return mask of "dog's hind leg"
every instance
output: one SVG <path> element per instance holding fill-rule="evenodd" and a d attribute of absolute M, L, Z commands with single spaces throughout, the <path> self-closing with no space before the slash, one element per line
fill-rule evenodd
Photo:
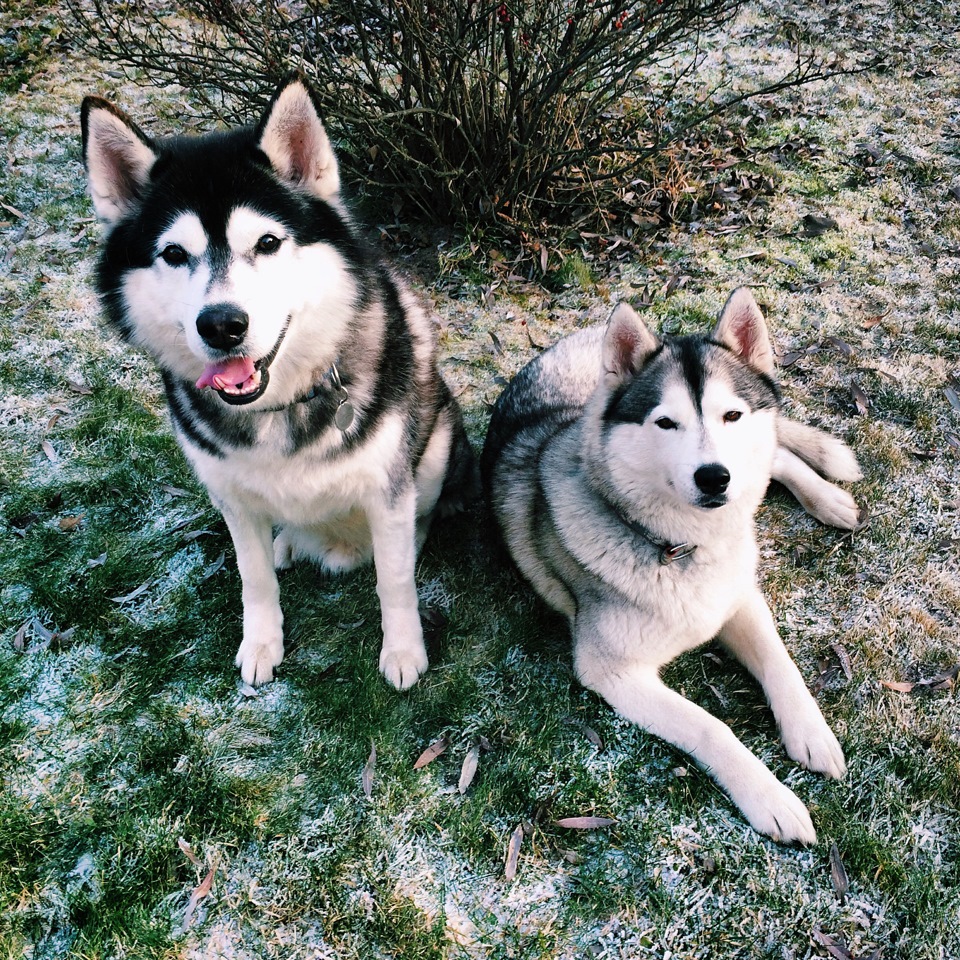
<path fill-rule="evenodd" d="M 311 560 L 328 573 L 339 574 L 348 572 L 368 562 L 373 554 L 369 526 L 362 511 L 355 510 L 329 524 L 305 527 L 286 524 L 280 529 L 274 541 L 274 565 L 277 570 L 286 569 L 301 560 Z"/>
<path fill-rule="evenodd" d="M 245 682 L 254 685 L 265 683 L 273 679 L 273 669 L 283 660 L 283 616 L 279 601 L 279 587 L 273 564 L 272 529 L 269 520 L 237 511 L 223 505 L 222 511 L 234 544 L 242 586 L 243 622 L 243 638 L 236 656 L 236 663 Z"/>
<path fill-rule="evenodd" d="M 862 472 L 852 450 L 840 439 L 822 430 L 780 415 L 777 419 L 778 443 L 799 457 L 822 476 L 835 481 L 852 482 L 862 478 Z"/>
<path fill-rule="evenodd" d="M 372 535 L 374 560 L 377 578 L 377 591 L 380 602 L 383 633 L 383 643 L 379 663 L 380 670 L 388 681 L 398 689 L 406 689 L 413 685 L 427 668 L 428 661 L 419 614 L 415 577 L 417 546 L 416 519 L 416 493 L 411 481 L 399 493 L 368 506 L 368 518 Z"/>
<path fill-rule="evenodd" d="M 731 798 L 754 828 L 780 842 L 814 844 L 816 835 L 809 813 L 801 800 L 775 777 L 759 759 L 744 746 L 724 723 L 664 685 L 652 665 L 612 665 L 601 654 L 594 663 L 590 655 L 582 655 L 578 648 L 576 662 L 577 673 L 584 685 L 600 694 L 624 717 L 683 750 L 708 771 Z"/>
<path fill-rule="evenodd" d="M 826 525 L 848 530 L 856 529 L 861 520 L 861 510 L 854 498 L 846 491 L 820 476 L 801 458 L 783 446 L 779 446 L 775 453 L 771 477 L 787 487 L 808 513 Z"/>
<path fill-rule="evenodd" d="M 789 756 L 809 769 L 833 778 L 842 777 L 847 769 L 842 750 L 779 636 L 768 606 L 759 591 L 754 591 L 746 602 L 722 628 L 719 638 L 721 644 L 749 670 L 762 686 L 778 725 L 784 745 Z"/>
<path fill-rule="evenodd" d="M 860 508 L 850 494 L 829 482 L 830 479 L 848 482 L 860 479 L 863 475 L 853 453 L 843 441 L 821 430 L 781 416 L 777 419 L 778 446 L 772 469 L 773 479 L 783 483 L 795 496 L 807 512 L 825 524 L 843 529 L 855 529 L 861 521 Z"/>

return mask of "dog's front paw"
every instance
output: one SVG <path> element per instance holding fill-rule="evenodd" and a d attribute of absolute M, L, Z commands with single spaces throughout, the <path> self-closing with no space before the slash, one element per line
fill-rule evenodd
<path fill-rule="evenodd" d="M 739 805 L 741 810 L 754 829 L 778 842 L 787 844 L 796 843 L 813 846 L 816 842 L 816 833 L 809 812 L 801 800 L 788 788 L 771 776 L 760 789 L 753 791 L 745 801 L 741 798 Z"/>
<path fill-rule="evenodd" d="M 842 749 L 837 739 L 815 707 L 808 715 L 791 719 L 781 732 L 785 749 L 790 757 L 808 769 L 835 779 L 843 777 L 846 772 L 846 765 Z"/>
<path fill-rule="evenodd" d="M 428 665 L 428 660 L 425 648 L 421 642 L 419 646 L 413 645 L 402 647 L 384 647 L 380 655 L 379 668 L 384 677 L 398 690 L 404 690 L 413 686 L 427 669 Z"/>
<path fill-rule="evenodd" d="M 284 653 L 282 637 L 265 641 L 244 639 L 239 648 L 236 657 L 236 664 L 240 669 L 241 677 L 245 683 L 256 686 L 270 682 L 273 678 L 273 669 L 282 662 Z"/>

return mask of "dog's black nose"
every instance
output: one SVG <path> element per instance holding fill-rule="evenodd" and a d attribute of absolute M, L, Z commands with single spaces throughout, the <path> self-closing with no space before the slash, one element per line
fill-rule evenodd
<path fill-rule="evenodd" d="M 730 472 L 721 464 L 714 463 L 701 466 L 694 472 L 694 479 L 697 486 L 703 493 L 712 496 L 718 496 L 725 492 L 730 481 Z"/>
<path fill-rule="evenodd" d="M 206 344 L 215 349 L 227 350 L 238 346 L 243 340 L 249 325 L 249 316 L 237 306 L 227 303 L 220 303 L 203 307 L 196 320 L 196 329 Z"/>

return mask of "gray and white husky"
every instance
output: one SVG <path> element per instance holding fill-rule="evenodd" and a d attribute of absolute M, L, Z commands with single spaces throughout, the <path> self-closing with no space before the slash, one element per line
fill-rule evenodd
<path fill-rule="evenodd" d="M 337 573 L 374 558 L 382 617 L 381 671 L 396 688 L 409 688 L 427 667 L 414 575 L 417 552 L 438 509 L 453 508 L 475 482 L 475 467 L 457 406 L 436 370 L 434 323 L 401 280 L 381 261 L 356 228 L 341 196 L 337 161 L 308 88 L 295 79 L 280 87 L 257 126 L 192 137 L 153 140 L 111 103 L 89 96 L 82 105 L 83 151 L 94 208 L 107 229 L 96 282 L 107 316 L 125 337 L 151 354 L 159 367 L 177 438 L 198 476 L 222 512 L 234 542 L 242 584 L 243 634 L 236 661 L 245 682 L 268 682 L 283 656 L 283 618 L 275 569 L 306 557 Z"/>
<path fill-rule="evenodd" d="M 663 684 L 658 671 L 675 657 L 715 637 L 760 680 L 791 758 L 809 768 L 835 778 L 845 774 L 844 754 L 784 646 L 758 586 L 754 515 L 773 476 L 793 491 L 812 514 L 837 527 L 854 528 L 859 510 L 851 496 L 816 473 L 848 481 L 861 476 L 853 453 L 837 438 L 778 416 L 780 400 L 765 322 L 750 291 L 742 287 L 731 295 L 712 335 L 656 338 L 627 304 L 616 307 L 607 327 L 588 328 L 564 339 L 523 368 L 497 402 L 482 458 L 484 482 L 504 540 L 519 569 L 548 604 L 570 619 L 576 675 L 625 717 L 684 750 L 711 773 L 757 830 L 783 842 L 814 843 L 816 836 L 807 808 L 723 723 Z"/>

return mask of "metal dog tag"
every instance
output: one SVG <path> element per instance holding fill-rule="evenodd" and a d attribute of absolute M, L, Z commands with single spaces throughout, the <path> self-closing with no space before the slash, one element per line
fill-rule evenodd
<path fill-rule="evenodd" d="M 346 432 L 353 423 L 355 415 L 354 407 L 349 400 L 348 392 L 343 385 L 336 364 L 332 364 L 330 372 L 331 378 L 333 382 L 335 398 L 338 403 L 334 416 L 334 425 L 342 432 Z"/>
<path fill-rule="evenodd" d="M 334 422 L 336 426 L 341 432 L 345 432 L 349 429 L 353 422 L 355 414 L 354 407 L 346 397 L 346 391 L 344 391 L 344 397 L 340 402 L 334 416 Z"/>

